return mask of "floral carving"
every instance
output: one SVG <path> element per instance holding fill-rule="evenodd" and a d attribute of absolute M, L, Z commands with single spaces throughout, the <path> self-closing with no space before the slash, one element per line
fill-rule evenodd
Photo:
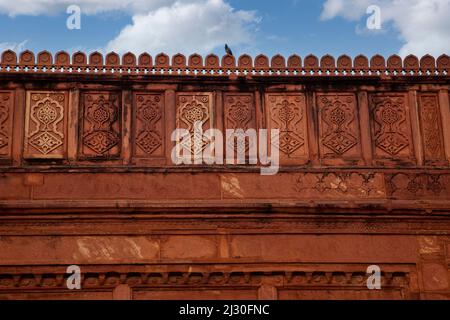
<path fill-rule="evenodd" d="M 225 110 L 225 125 L 226 129 L 232 129 L 236 130 L 241 129 L 245 132 L 247 130 L 251 128 L 255 129 L 256 127 L 255 119 L 254 114 L 254 109 L 253 98 L 252 94 L 225 94 L 225 102 L 224 106 Z M 246 141 L 244 149 L 248 151 L 251 141 Z M 235 143 L 232 140 L 228 143 Z M 236 144 L 235 149 L 239 148 Z"/>
<path fill-rule="evenodd" d="M 197 156 L 207 146 L 208 142 L 200 130 L 194 130 L 194 125 L 198 125 L 202 130 L 206 130 L 208 126 L 207 125 L 210 121 L 211 96 L 208 94 L 195 94 L 193 95 L 183 94 L 178 95 L 177 116 L 176 120 L 177 124 L 177 128 L 183 128 L 188 130 L 190 135 L 190 139 L 183 139 L 186 137 L 180 137 L 182 140 L 181 144 L 189 141 L 192 152 L 192 155 Z M 193 141 L 197 141 L 201 141 L 201 148 L 198 149 L 194 147 Z"/>
<path fill-rule="evenodd" d="M 64 144 L 65 137 L 64 130 L 65 102 L 65 93 L 39 92 L 31 92 L 30 99 L 27 111 L 25 145 L 25 153 L 26 157 L 37 158 L 44 157 L 42 158 L 61 157 L 63 154 L 63 149 L 61 148 Z"/>
<path fill-rule="evenodd" d="M 111 152 L 113 148 L 118 149 L 120 143 L 120 135 L 117 127 L 119 118 L 118 96 L 116 94 L 100 93 L 96 94 L 90 93 L 83 95 L 85 124 L 82 138 L 84 146 L 91 150 L 83 153 L 89 155 L 101 156 Z M 118 154 L 118 150 L 111 153 Z"/>
<path fill-rule="evenodd" d="M 351 95 L 323 95 L 318 97 L 319 112 L 321 120 L 320 125 L 320 138 L 323 151 L 322 152 L 326 154 L 325 149 L 332 151 L 333 155 L 337 156 L 341 156 L 347 153 L 353 148 L 358 145 L 357 130 L 357 125 L 355 125 L 355 121 L 356 115 L 354 97 Z"/>
<path fill-rule="evenodd" d="M 412 174 L 402 173 L 395 174 L 386 174 L 386 185 L 388 189 L 390 197 L 403 199 L 408 198 L 414 199 L 418 197 L 423 198 L 433 198 L 437 197 L 447 199 L 449 195 L 450 189 L 447 187 L 450 183 L 450 175 L 444 174 L 410 173 Z"/>
<path fill-rule="evenodd" d="M 10 134 L 10 110 L 11 98 L 9 92 L 0 92 L 0 155 L 8 154 L 7 147 L 9 146 Z"/>
<path fill-rule="evenodd" d="M 405 154 L 408 155 L 410 146 L 409 135 L 410 131 L 405 106 L 405 98 L 402 96 L 374 96 L 372 99 L 372 108 L 373 120 L 372 125 L 374 132 L 374 143 L 377 149 L 380 150 L 391 157 L 398 157 Z"/>
<path fill-rule="evenodd" d="M 268 95 L 270 115 L 270 128 L 276 129 L 280 129 L 279 138 L 279 144 L 278 146 L 281 152 L 290 157 L 299 152 L 305 144 L 304 111 L 303 103 L 304 99 L 303 96 L 297 95 Z"/>
<path fill-rule="evenodd" d="M 229 103 L 233 105 L 230 105 L 228 111 L 228 119 L 234 129 L 247 129 L 248 122 L 251 120 L 251 111 L 248 104 L 246 104 L 250 102 L 250 98 L 247 97 L 247 101 L 243 102 L 239 100 L 235 103 L 233 103 L 233 97 Z"/>
<path fill-rule="evenodd" d="M 140 94 L 136 96 L 137 117 L 136 118 L 136 144 L 138 147 L 146 156 L 151 155 L 156 153 L 159 148 L 163 145 L 163 134 L 161 131 L 160 124 L 163 114 L 163 98 L 161 94 Z M 140 153 L 138 149 L 136 153 Z"/>
<path fill-rule="evenodd" d="M 423 141 L 425 160 L 441 160 L 443 157 L 443 146 L 440 113 L 436 95 L 422 95 L 420 101 L 420 110 L 421 130 Z"/>
<path fill-rule="evenodd" d="M 340 198 L 344 197 L 353 198 L 379 198 L 385 196 L 382 175 L 377 173 L 340 172 L 332 172 L 328 173 L 302 173 L 295 176 L 294 188 L 303 198 L 306 194 L 307 197 L 336 197 Z"/>

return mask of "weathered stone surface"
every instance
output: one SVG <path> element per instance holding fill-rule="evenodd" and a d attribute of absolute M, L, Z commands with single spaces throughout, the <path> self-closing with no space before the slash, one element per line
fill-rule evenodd
<path fill-rule="evenodd" d="M 430 291 L 434 291 L 449 290 L 449 274 L 447 267 L 438 263 L 433 263 L 427 262 L 422 265 L 422 279 L 425 290 Z"/>
<path fill-rule="evenodd" d="M 153 262 L 159 258 L 159 243 L 147 237 L 136 237 L 88 236 L 72 237 L 62 236 L 58 237 L 54 236 L 41 236 L 35 237 L 13 236 L 7 236 L 0 239 L 2 249 L 0 253 L 0 257 L 3 265 L 34 265 L 57 264 L 62 265 L 98 263 L 99 264 L 105 264 L 125 262 L 130 263 L 149 263 Z"/>
<path fill-rule="evenodd" d="M 175 235 L 168 238 L 167 241 L 163 241 L 161 245 L 161 259 L 170 261 L 192 259 L 192 260 L 207 259 L 212 259 L 217 257 L 217 246 L 214 237 L 208 236 L 201 237 L 195 236 L 177 236 Z"/>
<path fill-rule="evenodd" d="M 405 298 L 400 291 L 390 290 L 377 291 L 361 290 L 281 290 L 279 293 L 278 298 L 284 300 L 326 300 L 328 299 L 337 300 L 400 300 Z"/>
<path fill-rule="evenodd" d="M 102 173 L 77 173 L 69 174 L 49 174 L 45 175 L 45 181 L 43 185 L 34 188 L 33 198 L 37 200 L 44 199 L 50 199 L 91 200 L 97 199 L 120 200 L 132 199 L 159 200 L 168 200 L 201 199 L 203 198 L 214 199 L 220 198 L 220 191 L 218 183 L 218 177 L 214 175 L 200 175 L 203 178 L 197 179 L 199 175 L 188 175 L 175 173 L 171 174 L 131 173 L 110 174 Z"/>
<path fill-rule="evenodd" d="M 254 259 L 266 261 L 281 262 L 353 263 L 370 263 L 375 261 L 378 263 L 388 263 L 393 260 L 399 263 L 414 263 L 417 258 L 417 247 L 414 237 L 404 236 L 383 236 L 339 235 L 327 236 L 305 235 L 264 235 L 257 237 L 245 235 L 236 235 L 231 238 L 231 256 L 237 259 Z"/>
<path fill-rule="evenodd" d="M 0 175 L 0 199 L 5 200 L 14 200 L 25 199 L 30 198 L 30 188 L 25 184 L 23 175 Z"/>
<path fill-rule="evenodd" d="M 182 293 L 179 291 L 150 291 L 136 290 L 133 295 L 133 299 L 138 300 L 209 300 L 257 300 L 257 295 L 256 290 L 241 290 L 237 289 L 225 290 L 212 290 L 187 290 Z"/>
<path fill-rule="evenodd" d="M 448 57 L 401 58 L 365 57 L 304 57 L 252 57 L 182 56 L 124 54 L 93 55 L 58 53 L 53 61 L 50 52 L 39 52 L 36 65 L 33 53 L 27 51 L 18 57 L 11 51 L 5 51 L 0 62 L 0 294 L 0 299 L 441 299 L 450 299 L 450 124 Z M 262 158 L 255 163 L 175 164 L 172 152 L 179 135 L 173 135 L 174 129 L 185 129 L 183 136 L 199 137 L 193 125 L 197 122 L 206 129 L 279 129 L 280 168 L 276 175 L 261 176 Z M 82 290 L 69 291 L 65 283 L 67 266 L 78 265 L 82 273 Z M 366 283 L 370 264 L 380 266 L 382 290 L 368 290 Z M 200 150 L 190 147 L 187 158 L 194 159 L 214 141 L 225 149 L 227 141 L 201 137 Z M 247 142 L 243 148 L 248 159 L 252 145 Z M 258 147 L 272 148 L 269 142 Z M 55 72 L 45 72 L 55 65 Z M 99 72 L 86 72 L 91 67 Z"/>

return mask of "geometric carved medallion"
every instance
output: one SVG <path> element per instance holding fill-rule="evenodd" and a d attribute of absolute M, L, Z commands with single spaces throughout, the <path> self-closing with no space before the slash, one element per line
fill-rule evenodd
<path fill-rule="evenodd" d="M 177 138 L 183 148 L 187 150 L 191 149 L 191 154 L 194 158 L 199 157 L 211 141 L 208 140 L 205 135 L 201 134 L 200 129 L 201 128 L 203 132 L 211 128 L 212 103 L 213 97 L 211 93 L 177 93 L 176 129 L 185 129 L 189 132 L 189 136 L 181 136 Z M 196 148 L 194 141 L 200 141 L 200 147 Z M 196 124 L 199 126 L 197 130 L 194 130 Z"/>
<path fill-rule="evenodd" d="M 359 143 L 359 134 L 355 100 L 354 94 L 317 94 L 317 103 L 319 110 L 319 122 L 320 134 L 321 152 L 323 156 L 332 157 L 338 157 L 359 156 L 358 150 L 353 150 Z"/>
<path fill-rule="evenodd" d="M 25 133 L 24 154 L 24 158 L 63 158 L 65 150 L 65 141 L 66 137 L 65 130 L 66 94 L 63 92 L 28 92 Z"/>
<path fill-rule="evenodd" d="M 225 120 L 227 129 L 244 129 L 244 131 L 249 128 L 250 122 L 254 122 L 254 114 L 253 95 L 251 94 L 240 93 L 236 94 L 226 93 L 225 96 Z"/>
<path fill-rule="evenodd" d="M 140 157 L 148 157 L 163 156 L 164 146 L 163 135 L 164 137 L 163 129 L 164 95 L 160 93 L 155 93 L 153 94 L 136 94 L 135 97 L 136 105 L 135 103 L 136 112 L 134 128 L 135 128 L 135 143 L 137 147 L 135 149 L 135 154 Z"/>
<path fill-rule="evenodd" d="M 118 156 L 120 152 L 121 139 L 120 132 L 120 120 L 119 95 L 114 93 L 104 92 L 99 93 L 84 93 L 82 96 L 83 107 L 82 132 L 82 154 L 86 156 L 95 157 L 105 157 Z"/>
<path fill-rule="evenodd" d="M 43 154 L 47 154 L 55 149 L 61 145 L 62 145 L 62 139 L 56 135 L 55 135 L 48 131 L 44 131 L 40 133 L 39 133 L 33 137 L 28 142 Z"/>
<path fill-rule="evenodd" d="M 409 157 L 411 152 L 410 135 L 409 114 L 406 109 L 404 96 L 384 95 L 374 95 L 371 100 L 372 124 L 374 144 L 376 148 L 375 151 L 379 156 L 390 157 Z"/>

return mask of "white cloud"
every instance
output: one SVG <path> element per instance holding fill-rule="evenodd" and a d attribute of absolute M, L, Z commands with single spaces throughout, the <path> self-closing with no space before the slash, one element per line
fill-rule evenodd
<path fill-rule="evenodd" d="M 10 15 L 8 16 L 27 15 L 32 15 L 32 16 L 53 14 L 66 11 L 67 7 L 71 5 L 76 5 L 80 6 L 82 13 L 90 15 L 114 10 L 123 11 L 133 14 L 155 9 L 156 8 L 165 5 L 169 5 L 176 0 L 0 0 L 0 13 Z"/>
<path fill-rule="evenodd" d="M 245 45 L 252 41 L 252 34 L 259 19 L 254 11 L 236 11 L 227 3 L 222 0 L 198 0 L 192 1 L 176 2 L 170 6 L 161 7 L 146 14 L 134 14 L 132 24 L 125 27 L 116 38 L 108 43 L 107 50 L 123 53 L 129 51 L 136 53 L 147 51 L 152 53 L 165 52 L 169 54 L 180 52 L 187 54 L 197 52 L 201 54 L 210 52 L 215 48 L 228 43 L 232 45 Z"/>
<path fill-rule="evenodd" d="M 357 21 L 364 17 L 369 17 L 366 14 L 366 8 L 371 4 L 380 6 L 383 28 L 388 28 L 390 23 L 394 29 L 399 32 L 399 37 L 404 43 L 398 54 L 405 56 L 409 54 L 414 54 L 420 56 L 429 53 L 437 56 L 441 54 L 450 52 L 450 0 L 326 0 L 321 16 L 322 20 L 331 19 L 340 16 L 348 20 Z"/>
<path fill-rule="evenodd" d="M 25 50 L 26 44 L 29 41 L 27 40 L 24 41 L 19 43 L 13 42 L 6 42 L 0 43 L 0 52 L 2 52 L 8 50 L 12 50 L 16 52 L 20 52 Z"/>
<path fill-rule="evenodd" d="M 321 14 L 321 19 L 325 20 L 334 18 L 337 16 L 341 16 L 349 20 L 359 20 L 364 13 L 369 5 L 373 4 L 378 0 L 326 0 L 323 6 L 323 10 Z"/>
<path fill-rule="evenodd" d="M 224 0 L 13 0 L 0 0 L 0 14 L 6 14 L 12 17 L 19 15 L 48 15 L 60 13 L 64 13 L 69 5 L 76 5 L 80 6 L 82 14 L 92 15 L 110 11 L 120 11 L 132 16 L 132 23 L 124 27 L 116 37 L 107 43 L 107 47 L 98 51 L 115 51 L 121 53 L 131 51 L 137 54 L 144 51 L 153 53 L 164 52 L 171 54 L 179 52 L 188 53 L 194 52 L 207 53 L 218 47 L 228 43 L 234 46 L 251 47 L 254 33 L 260 20 L 254 11 L 235 10 Z M 20 47 L 12 47 L 19 51 Z"/>

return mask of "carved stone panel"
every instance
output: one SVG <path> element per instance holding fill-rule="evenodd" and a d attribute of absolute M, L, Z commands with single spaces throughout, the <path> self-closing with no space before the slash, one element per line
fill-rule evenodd
<path fill-rule="evenodd" d="M 379 173 L 367 173 L 345 172 L 337 172 L 333 173 L 301 173 L 296 176 L 295 185 L 294 189 L 297 191 L 300 198 L 337 198 L 341 199 L 356 198 L 381 198 L 385 197 L 385 189 L 383 183 L 383 175 Z"/>
<path fill-rule="evenodd" d="M 186 137 L 179 137 L 182 142 L 190 141 L 191 153 L 194 156 L 199 156 L 210 142 L 205 140 L 206 139 L 204 135 L 197 137 L 195 135 L 200 133 L 199 130 L 194 130 L 194 126 L 196 123 L 200 125 L 203 132 L 213 127 L 213 121 L 214 117 L 213 112 L 213 97 L 212 93 L 177 93 L 176 100 L 176 129 L 186 129 L 190 135 L 190 139 L 186 139 Z M 199 139 L 201 142 L 201 148 L 197 150 L 194 146 L 195 139 Z"/>
<path fill-rule="evenodd" d="M 410 116 L 406 95 L 402 94 L 375 94 L 370 96 L 371 126 L 374 157 L 378 159 L 398 159 L 413 160 L 413 145 L 411 133 Z"/>
<path fill-rule="evenodd" d="M 356 106 L 356 99 L 354 94 L 318 94 L 317 98 L 319 129 L 320 153 L 322 158 L 351 158 L 355 159 L 360 158 L 361 154 L 360 147 L 360 140 L 358 114 Z"/>
<path fill-rule="evenodd" d="M 32 91 L 27 93 L 24 145 L 24 158 L 35 159 L 60 159 L 65 157 L 67 138 L 67 110 L 68 98 L 66 92 Z"/>
<path fill-rule="evenodd" d="M 164 146 L 165 135 L 164 130 L 164 93 L 136 93 L 134 99 L 134 119 L 133 123 L 134 133 L 134 156 L 141 158 L 147 158 L 164 157 Z"/>
<path fill-rule="evenodd" d="M 245 132 L 249 129 L 257 130 L 256 125 L 255 110 L 254 97 L 252 93 L 225 93 L 224 98 L 224 119 L 225 129 L 232 129 L 237 130 L 241 129 Z M 248 151 L 251 141 L 246 137 L 245 146 L 245 151 Z M 234 142 L 235 150 L 237 150 L 237 144 L 235 140 Z M 232 143 L 231 141 L 227 141 L 227 143 Z M 254 140 L 253 143 L 257 143 Z"/>
<path fill-rule="evenodd" d="M 442 133 L 440 111 L 437 94 L 423 94 L 420 96 L 419 111 L 420 125 L 423 144 L 424 156 L 426 163 L 432 163 L 435 161 L 444 160 L 445 158 Z"/>
<path fill-rule="evenodd" d="M 121 103 L 120 94 L 115 92 L 84 92 L 81 97 L 82 108 L 80 123 L 80 156 L 87 158 L 116 158 L 120 156 L 122 135 L 121 134 Z"/>
<path fill-rule="evenodd" d="M 12 113 L 13 109 L 13 92 L 9 91 L 0 91 L 0 158 L 8 158 L 11 152 L 12 132 L 12 121 L 13 117 Z"/>
<path fill-rule="evenodd" d="M 272 94 L 266 94 L 265 101 L 267 117 L 267 122 L 268 136 L 270 133 L 271 129 L 279 129 L 279 142 L 278 144 L 281 164 L 303 164 L 308 161 L 307 132 L 306 102 L 303 94 Z"/>
<path fill-rule="evenodd" d="M 385 177 L 389 198 L 398 199 L 437 199 L 448 200 L 450 196 L 450 174 L 444 173 L 440 174 L 440 173 L 397 173 L 393 174 L 386 174 Z"/>

